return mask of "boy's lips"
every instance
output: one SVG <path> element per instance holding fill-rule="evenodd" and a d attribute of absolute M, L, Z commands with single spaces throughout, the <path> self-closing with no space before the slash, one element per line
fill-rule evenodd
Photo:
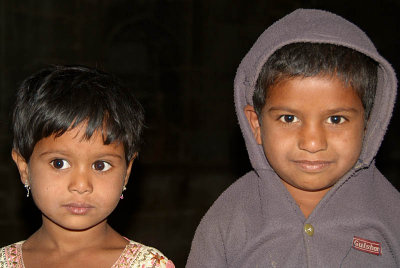
<path fill-rule="evenodd" d="M 333 163 L 330 161 L 324 161 L 318 160 L 314 161 L 306 160 L 295 160 L 294 163 L 304 171 L 309 172 L 314 172 L 316 173 L 322 171 L 331 165 Z"/>
<path fill-rule="evenodd" d="M 65 204 L 61 206 L 67 209 L 67 210 L 73 214 L 78 215 L 83 215 L 87 213 L 90 209 L 95 208 L 91 205 L 86 203 L 67 203 L 69 204 Z"/>

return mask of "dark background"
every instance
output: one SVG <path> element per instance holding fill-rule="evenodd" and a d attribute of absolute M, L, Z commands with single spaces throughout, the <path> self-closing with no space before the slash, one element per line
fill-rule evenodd
<path fill-rule="evenodd" d="M 15 90 L 22 79 L 48 64 L 84 64 L 114 73 L 135 90 L 137 97 L 146 110 L 147 129 L 145 135 L 145 144 L 138 160 L 134 164 L 131 179 L 120 205 L 110 217 L 110 223 L 122 234 L 132 239 L 157 248 L 174 261 L 177 267 L 184 267 L 196 226 L 204 213 L 223 190 L 251 168 L 234 112 L 233 97 L 233 81 L 236 69 L 242 58 L 265 28 L 287 13 L 301 7 L 326 9 L 345 17 L 361 27 L 371 38 L 383 56 L 400 72 L 399 51 L 400 1 L 380 0 L 348 1 L 305 1 L 283 0 L 278 1 L 198 0 L 67 0 L 26 0 L 0 0 L 0 182 L 0 246 L 25 239 L 40 226 L 40 214 L 26 194 L 10 156 L 11 140 L 9 116 Z M 399 188 L 400 143 L 398 139 L 400 124 L 397 107 L 388 133 L 377 158 L 377 163 L 382 172 Z"/>

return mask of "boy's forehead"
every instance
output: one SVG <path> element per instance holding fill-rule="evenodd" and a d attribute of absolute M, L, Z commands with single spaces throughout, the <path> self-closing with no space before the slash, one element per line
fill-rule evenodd
<path fill-rule="evenodd" d="M 363 114 L 364 111 L 361 99 L 352 87 L 343 83 L 338 77 L 330 77 L 316 76 L 314 77 L 299 77 L 286 80 L 281 82 L 270 89 L 267 97 L 266 108 L 270 109 L 272 106 L 285 108 L 290 109 L 290 104 L 296 105 L 299 108 L 306 109 L 319 106 L 321 108 L 332 111 L 336 109 L 347 110 L 354 110 Z"/>
<path fill-rule="evenodd" d="M 334 87 L 336 90 L 340 90 L 344 88 L 347 90 L 350 90 L 357 94 L 361 102 L 361 98 L 358 94 L 357 90 L 352 86 L 350 82 L 346 81 L 339 76 L 335 74 L 320 74 L 315 76 L 299 76 L 283 77 L 279 79 L 267 89 L 266 94 L 267 99 L 273 94 L 280 94 L 282 93 L 281 89 L 283 88 L 289 83 L 295 87 L 300 84 L 296 82 L 306 81 L 310 84 L 323 82 L 325 85 Z M 322 90 L 321 89 L 321 94 L 324 94 Z M 277 88 L 279 90 L 273 90 Z"/>

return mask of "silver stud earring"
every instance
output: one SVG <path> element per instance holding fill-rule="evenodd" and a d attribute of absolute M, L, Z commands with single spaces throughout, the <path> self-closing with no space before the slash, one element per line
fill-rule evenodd
<path fill-rule="evenodd" d="M 122 191 L 120 198 L 121 200 L 124 199 L 123 192 L 127 189 L 124 185 Z"/>
<path fill-rule="evenodd" d="M 26 180 L 24 186 L 27 191 L 27 193 L 26 197 L 29 197 L 30 195 L 30 188 L 31 190 L 29 183 L 28 185 L 28 180 Z"/>

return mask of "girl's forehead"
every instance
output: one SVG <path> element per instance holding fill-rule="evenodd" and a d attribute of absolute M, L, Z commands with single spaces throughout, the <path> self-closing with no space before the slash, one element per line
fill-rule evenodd
<path fill-rule="evenodd" d="M 106 145 L 107 135 L 107 127 L 105 123 L 104 123 L 100 126 L 94 128 L 88 125 L 88 121 L 86 120 L 76 125 L 73 123 L 70 125 L 66 131 L 62 131 L 58 133 L 56 132 L 49 136 L 53 136 L 56 139 L 66 134 L 74 139 L 78 139 L 80 141 L 92 142 L 98 139 L 102 139 L 104 144 Z M 119 143 L 119 141 L 114 141 L 110 143 Z"/>
<path fill-rule="evenodd" d="M 120 154 L 124 156 L 124 147 L 121 142 L 116 141 L 109 144 L 105 144 L 105 139 L 103 134 L 101 130 L 94 131 L 90 137 L 87 137 L 85 124 L 80 124 L 73 128 L 69 129 L 60 135 L 54 134 L 51 135 L 42 139 L 35 144 L 33 155 L 34 153 L 55 152 L 62 152 L 74 154 L 83 153 L 90 154 L 113 152 Z"/>

